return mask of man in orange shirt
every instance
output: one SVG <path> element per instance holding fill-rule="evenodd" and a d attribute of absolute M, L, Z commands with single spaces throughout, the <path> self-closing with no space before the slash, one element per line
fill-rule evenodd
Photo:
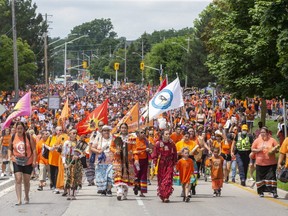
<path fill-rule="evenodd" d="M 148 154 L 152 152 L 152 149 L 149 148 L 149 143 L 145 136 L 145 131 L 140 129 L 137 133 L 136 143 L 135 150 L 134 158 L 135 162 L 134 164 L 135 172 L 136 179 L 135 180 L 134 194 L 136 195 L 138 194 L 138 190 L 140 190 L 140 197 L 145 197 L 144 193 L 147 193 L 147 182 L 148 162 Z"/>
<path fill-rule="evenodd" d="M 246 117 L 246 122 L 248 126 L 248 130 L 249 128 L 248 132 L 251 133 L 252 133 L 252 130 L 255 117 L 256 113 L 254 109 L 252 109 L 252 105 L 250 104 L 249 104 L 247 109 L 246 110 L 244 114 Z"/>
<path fill-rule="evenodd" d="M 288 168 L 288 138 L 286 138 L 283 142 L 282 144 L 279 153 L 280 151 L 278 162 L 278 168 L 279 170 L 282 166 L 282 162 L 284 161 L 285 157 L 286 154 L 286 162 L 284 166 L 287 170 Z"/>
<path fill-rule="evenodd" d="M 173 132 L 170 136 L 171 140 L 172 139 L 174 143 L 175 144 L 181 140 L 182 140 L 183 136 L 181 133 L 181 128 L 180 126 L 176 126 L 175 131 L 176 132 Z"/>
<path fill-rule="evenodd" d="M 40 191 L 42 191 L 44 186 L 45 186 L 47 176 L 47 172 L 51 183 L 50 174 L 50 170 L 48 162 L 48 159 L 44 158 L 42 154 L 42 151 L 45 144 L 49 149 L 49 144 L 51 141 L 52 137 L 48 137 L 50 136 L 50 132 L 45 130 L 44 132 L 43 130 L 43 135 L 41 139 L 37 142 L 36 147 L 37 158 L 37 162 L 39 165 L 39 186 L 37 190 Z"/>

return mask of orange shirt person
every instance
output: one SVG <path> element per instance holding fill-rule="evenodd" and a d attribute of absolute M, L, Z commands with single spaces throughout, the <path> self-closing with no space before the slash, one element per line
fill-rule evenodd
<path fill-rule="evenodd" d="M 183 137 L 183 135 L 181 133 L 181 128 L 178 126 L 177 125 L 175 132 L 173 132 L 170 136 L 170 137 L 173 141 L 175 144 L 180 141 Z"/>
<path fill-rule="evenodd" d="M 214 148 L 213 151 L 213 156 L 206 160 L 206 165 L 207 167 L 211 167 L 211 174 L 212 184 L 212 188 L 214 191 L 213 197 L 222 195 L 221 194 L 221 189 L 223 186 L 223 180 L 224 176 L 223 172 L 223 168 L 224 158 L 219 155 L 220 151 L 220 149 L 218 148 Z"/>
<path fill-rule="evenodd" d="M 180 181 L 182 185 L 184 193 L 184 196 L 183 201 L 188 202 L 189 202 L 190 198 L 188 196 L 189 192 L 191 189 L 191 185 L 190 180 L 191 182 L 191 176 L 194 172 L 194 168 L 193 161 L 190 157 L 189 159 L 189 149 L 187 148 L 183 148 L 181 152 L 182 156 L 182 158 L 177 162 L 176 169 L 179 171 Z"/>

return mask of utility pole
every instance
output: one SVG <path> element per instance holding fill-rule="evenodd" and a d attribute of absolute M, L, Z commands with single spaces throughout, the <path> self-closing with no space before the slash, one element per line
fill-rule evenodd
<path fill-rule="evenodd" d="M 45 82 L 46 90 L 46 94 L 49 95 L 49 87 L 48 72 L 48 56 L 47 52 L 48 48 L 47 41 L 47 30 L 44 34 L 44 56 L 45 72 Z M 47 14 L 45 14 L 45 22 L 47 26 Z"/>
<path fill-rule="evenodd" d="M 126 44 L 126 39 L 125 42 L 125 52 L 124 57 L 125 61 L 124 62 L 124 83 L 126 83 L 127 79 L 127 59 Z"/>
<path fill-rule="evenodd" d="M 15 0 L 13 0 L 11 1 L 12 13 L 12 23 L 13 41 L 13 50 L 14 68 L 14 82 L 15 98 L 17 102 L 19 98 L 19 85 L 18 68 L 18 60 L 17 43 L 17 39 L 16 26 L 15 9 Z"/>

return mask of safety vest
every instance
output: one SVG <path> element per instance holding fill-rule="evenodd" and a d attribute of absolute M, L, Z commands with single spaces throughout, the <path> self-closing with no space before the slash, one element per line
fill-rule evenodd
<path fill-rule="evenodd" d="M 236 145 L 237 150 L 240 151 L 246 151 L 251 150 L 251 146 L 248 134 L 244 139 L 241 137 L 241 133 L 239 134 L 238 135 L 238 139 Z"/>

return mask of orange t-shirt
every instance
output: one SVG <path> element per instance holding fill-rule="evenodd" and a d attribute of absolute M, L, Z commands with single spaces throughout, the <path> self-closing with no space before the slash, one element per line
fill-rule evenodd
<path fill-rule="evenodd" d="M 170 136 L 171 140 L 172 139 L 174 143 L 175 144 L 180 141 L 183 137 L 183 135 L 182 134 L 178 134 L 175 132 L 173 132 Z"/>
<path fill-rule="evenodd" d="M 13 141 L 13 155 L 17 157 L 25 157 L 27 156 L 29 158 L 26 164 L 27 165 L 28 165 L 32 164 L 33 160 L 33 155 L 31 149 L 31 145 L 26 135 L 26 155 L 25 152 L 24 137 L 21 137 L 21 138 L 16 134 L 15 133 L 15 137 Z M 15 158 L 12 158 L 12 161 L 15 162 Z M 31 136 L 30 139 L 32 139 Z"/>
<path fill-rule="evenodd" d="M 134 158 L 136 160 L 142 159 L 146 159 L 148 155 L 147 154 L 146 150 L 147 146 L 146 147 L 145 139 L 140 140 L 139 138 L 136 138 L 135 152 L 136 152 L 138 153 L 135 153 Z"/>
<path fill-rule="evenodd" d="M 190 158 L 186 159 L 182 158 L 177 162 L 176 168 L 179 172 L 179 174 L 180 180 L 182 184 L 189 183 L 190 183 L 191 176 L 194 172 L 194 167 L 193 160 Z"/>
<path fill-rule="evenodd" d="M 223 141 L 222 143 L 221 141 L 221 153 L 226 154 L 230 154 L 231 150 L 231 147 L 232 143 L 229 144 L 227 141 Z"/>
<path fill-rule="evenodd" d="M 10 140 L 12 136 L 10 134 L 8 135 L 4 135 L 2 141 L 2 146 L 7 146 L 5 147 L 9 146 Z"/>
<path fill-rule="evenodd" d="M 222 179 L 224 178 L 223 171 L 223 164 L 224 160 L 223 157 L 219 156 L 216 158 L 213 156 L 206 160 L 205 164 L 207 167 L 211 167 L 211 179 L 214 180 L 218 179 Z"/>
<path fill-rule="evenodd" d="M 48 165 L 48 159 L 45 159 L 42 155 L 42 145 L 47 142 L 48 141 L 49 141 L 50 138 L 49 137 L 46 142 L 43 141 L 45 140 L 41 139 L 37 142 L 36 147 L 37 160 L 38 164 L 41 164 Z"/>
<path fill-rule="evenodd" d="M 286 153 L 286 160 L 285 167 L 288 168 L 288 138 L 286 138 L 283 142 L 281 148 L 280 149 L 280 153 L 284 154 L 285 155 Z"/>
<path fill-rule="evenodd" d="M 266 141 L 263 140 L 261 136 L 259 136 L 253 143 L 251 149 L 260 149 L 264 146 L 264 150 L 256 153 L 256 165 L 265 166 L 273 165 L 277 164 L 276 157 L 276 155 L 274 154 L 269 154 L 269 151 L 274 147 L 278 145 L 277 141 L 273 138 L 271 137 Z"/>

